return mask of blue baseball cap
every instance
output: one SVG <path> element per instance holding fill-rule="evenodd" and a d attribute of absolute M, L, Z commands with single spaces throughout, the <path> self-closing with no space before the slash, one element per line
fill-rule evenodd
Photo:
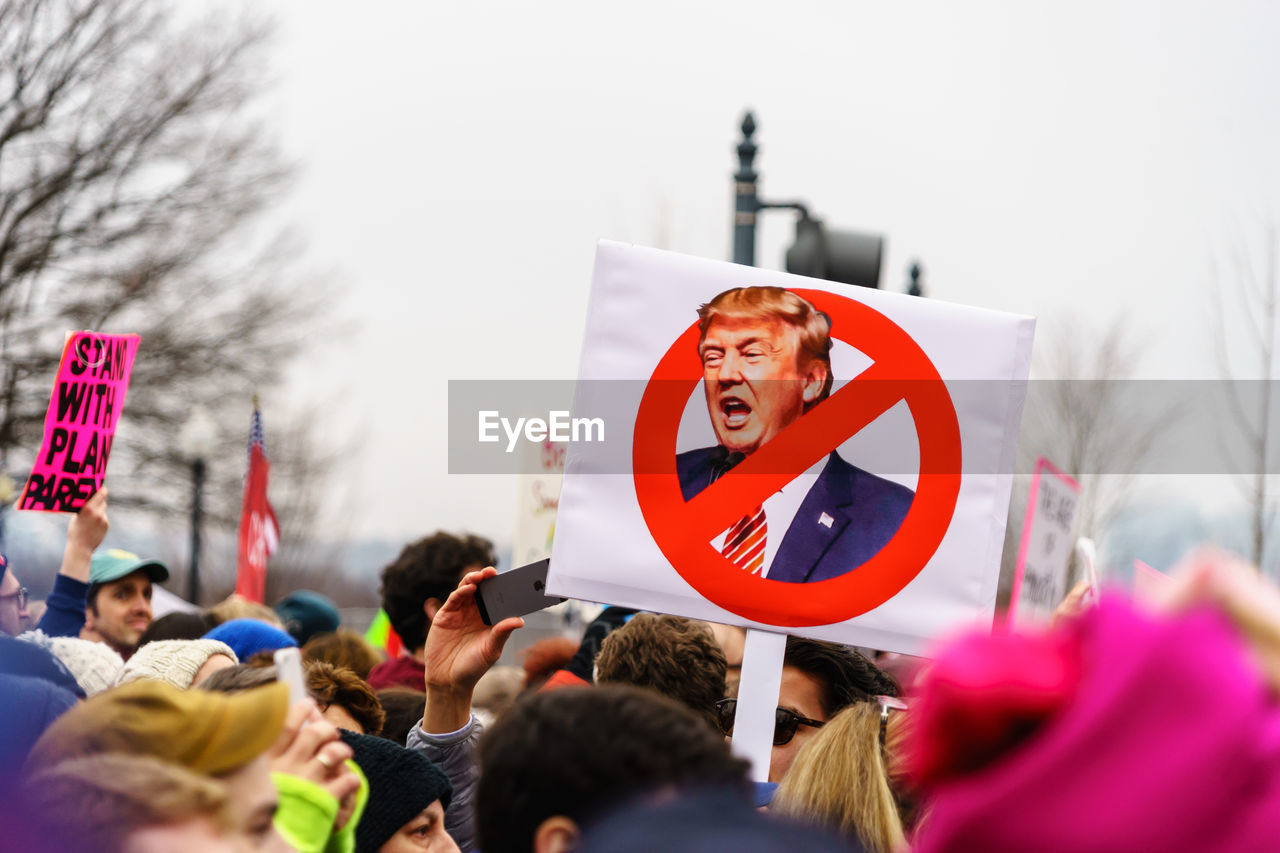
<path fill-rule="evenodd" d="M 92 555 L 89 582 L 92 585 L 106 584 L 120 579 L 138 570 L 145 570 L 153 583 L 162 583 L 170 578 L 170 573 L 165 565 L 155 559 L 144 559 L 133 553 L 119 549 L 109 549 L 97 552 Z"/>

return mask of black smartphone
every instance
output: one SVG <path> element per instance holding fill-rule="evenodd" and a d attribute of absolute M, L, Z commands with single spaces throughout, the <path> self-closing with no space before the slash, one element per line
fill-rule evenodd
<path fill-rule="evenodd" d="M 477 584 L 476 600 L 482 620 L 487 625 L 492 625 L 506 618 L 525 615 L 564 602 L 565 598 L 545 595 L 546 581 L 550 560 L 544 559 L 499 574 Z"/>

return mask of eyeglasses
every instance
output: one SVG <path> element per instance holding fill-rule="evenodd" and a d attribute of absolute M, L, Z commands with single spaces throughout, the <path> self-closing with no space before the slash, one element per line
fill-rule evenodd
<path fill-rule="evenodd" d="M 908 705 L 900 699 L 886 695 L 878 695 L 873 698 L 879 703 L 880 711 L 879 742 L 882 753 L 885 748 L 888 720 L 892 710 L 904 711 L 908 710 Z"/>
<path fill-rule="evenodd" d="M 16 593 L 12 593 L 0 595 L 0 600 L 17 599 L 17 606 L 19 610 L 25 609 L 28 603 L 29 590 L 22 586 Z"/>
<path fill-rule="evenodd" d="M 775 711 L 775 722 L 773 738 L 773 746 L 782 746 L 788 744 L 794 737 L 800 724 L 818 728 L 822 727 L 826 723 L 801 716 L 788 709 L 777 707 Z M 730 698 L 719 700 L 716 704 L 718 723 L 723 734 L 732 736 L 736 712 L 737 699 Z"/>

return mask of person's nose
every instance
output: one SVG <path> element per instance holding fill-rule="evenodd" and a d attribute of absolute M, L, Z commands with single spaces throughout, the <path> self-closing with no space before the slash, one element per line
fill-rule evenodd
<path fill-rule="evenodd" d="M 731 351 L 725 354 L 719 365 L 716 378 L 718 383 L 723 386 L 727 386 L 739 384 L 743 381 L 742 366 L 741 360 L 737 354 Z"/>

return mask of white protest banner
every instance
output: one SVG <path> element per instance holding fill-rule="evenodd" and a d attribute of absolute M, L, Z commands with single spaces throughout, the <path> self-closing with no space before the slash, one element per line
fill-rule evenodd
<path fill-rule="evenodd" d="M 512 566 L 521 566 L 550 557 L 555 529 L 556 515 L 562 484 L 566 444 L 545 440 L 539 443 L 525 442 L 520 445 L 522 456 L 519 470 L 537 472 L 518 476 L 517 513 L 513 546 Z"/>
<path fill-rule="evenodd" d="M 1065 596 L 1069 561 L 1074 545 L 1073 530 L 1081 492 L 1079 483 L 1058 469 L 1043 457 L 1038 457 L 1033 471 L 1009 606 L 1009 619 L 1048 619 Z"/>
<path fill-rule="evenodd" d="M 598 251 L 573 415 L 601 417 L 609 441 L 576 440 L 569 443 L 548 587 L 549 593 L 914 654 L 943 632 L 993 615 L 997 575 L 1034 327 L 1033 319 L 646 249 L 603 242 Z"/>

